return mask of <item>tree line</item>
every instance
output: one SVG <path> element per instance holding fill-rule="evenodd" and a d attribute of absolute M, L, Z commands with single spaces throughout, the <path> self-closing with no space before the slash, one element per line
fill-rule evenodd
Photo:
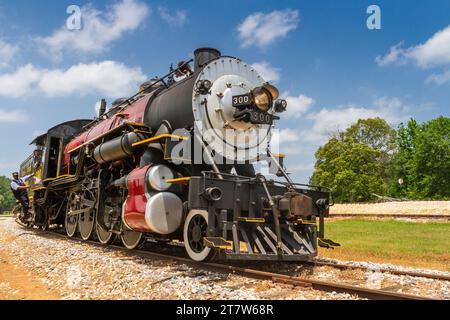
<path fill-rule="evenodd" d="M 318 149 L 315 154 L 316 160 L 314 172 L 310 180 L 310 184 L 321 185 L 331 188 L 335 201 L 344 203 L 349 202 L 364 202 L 374 200 L 377 195 L 387 196 L 396 198 L 450 200 L 450 117 L 441 117 L 419 124 L 413 119 L 395 129 L 389 126 L 385 120 L 380 118 L 361 119 L 344 131 L 334 133 L 326 143 Z"/>
<path fill-rule="evenodd" d="M 4 212 L 5 211 L 11 211 L 14 206 L 16 202 L 16 201 L 11 191 L 10 186 L 11 181 L 8 177 L 0 176 L 0 214 Z"/>

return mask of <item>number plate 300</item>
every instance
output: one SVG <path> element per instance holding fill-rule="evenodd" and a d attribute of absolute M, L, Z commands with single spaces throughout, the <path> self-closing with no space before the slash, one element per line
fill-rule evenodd
<path fill-rule="evenodd" d="M 247 106 L 252 104 L 252 99 L 250 95 L 251 94 L 246 94 L 242 95 L 232 96 L 232 106 L 235 107 Z"/>
<path fill-rule="evenodd" d="M 257 111 L 251 111 L 250 114 L 250 122 L 256 124 L 271 124 L 272 122 L 272 115 L 265 113 L 264 113 Z"/>

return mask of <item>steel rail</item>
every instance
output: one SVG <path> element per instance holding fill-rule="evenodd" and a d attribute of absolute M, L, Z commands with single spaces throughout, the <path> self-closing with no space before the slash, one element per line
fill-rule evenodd
<path fill-rule="evenodd" d="M 91 244 L 103 248 L 124 252 L 129 255 L 149 258 L 150 257 L 180 262 L 217 272 L 231 274 L 238 274 L 245 277 L 263 280 L 270 280 L 277 283 L 289 284 L 294 286 L 307 287 L 321 291 L 347 293 L 354 294 L 362 298 L 377 300 L 436 300 L 435 298 L 422 296 L 418 296 L 382 290 L 372 289 L 345 284 L 298 277 L 258 270 L 239 267 L 224 264 L 207 262 L 196 262 L 188 258 L 181 257 L 143 250 L 129 250 L 123 247 L 114 244 L 108 245 L 104 245 L 92 240 L 85 241 L 78 238 L 70 238 L 63 234 L 51 231 L 44 231 L 36 229 L 31 229 L 37 233 L 54 236 L 56 236 L 67 241 L 72 241 L 84 244 Z"/>
<path fill-rule="evenodd" d="M 422 214 L 424 215 L 418 214 L 368 214 L 346 213 L 330 213 L 328 218 L 343 218 L 347 217 L 352 218 L 358 217 L 363 218 L 399 218 L 422 219 L 449 219 L 450 221 L 450 215 L 440 215 Z"/>
<path fill-rule="evenodd" d="M 387 268 L 377 268 L 372 271 L 384 273 L 388 273 L 396 275 L 402 275 L 416 277 L 428 278 L 432 279 L 450 281 L 450 276 L 439 274 L 425 273 L 410 271 L 394 270 Z M 371 271 L 370 267 L 350 265 L 350 264 L 339 263 L 319 261 L 313 261 L 309 262 L 305 262 L 305 264 L 309 264 L 317 266 L 328 266 L 343 269 L 364 270 Z"/>

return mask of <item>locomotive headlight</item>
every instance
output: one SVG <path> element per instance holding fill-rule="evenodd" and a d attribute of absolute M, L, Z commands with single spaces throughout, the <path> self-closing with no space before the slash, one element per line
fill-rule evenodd
<path fill-rule="evenodd" d="M 261 87 L 254 89 L 252 93 L 253 93 L 254 103 L 258 109 L 264 112 L 268 111 L 272 105 L 272 97 L 270 93 L 265 89 Z"/>

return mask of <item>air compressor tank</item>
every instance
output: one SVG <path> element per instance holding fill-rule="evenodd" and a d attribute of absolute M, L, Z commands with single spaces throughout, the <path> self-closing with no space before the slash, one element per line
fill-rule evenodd
<path fill-rule="evenodd" d="M 131 132 L 118 137 L 113 139 L 109 141 L 103 143 L 99 145 L 94 149 L 93 156 L 97 163 L 101 164 L 122 159 L 133 155 L 133 149 L 132 144 L 140 140 L 141 136 L 133 132 Z"/>

